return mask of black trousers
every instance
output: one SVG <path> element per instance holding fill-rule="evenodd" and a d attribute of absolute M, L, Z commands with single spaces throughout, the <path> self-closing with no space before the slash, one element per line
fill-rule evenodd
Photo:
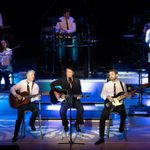
<path fill-rule="evenodd" d="M 83 114 L 84 110 L 82 103 L 81 104 L 80 100 L 65 100 L 65 102 L 62 102 L 60 111 L 60 115 L 62 120 L 62 124 L 63 126 L 68 125 L 67 114 L 66 115 L 68 108 L 75 108 L 77 109 L 76 122 L 78 124 L 84 124 L 83 118 Z"/>
<path fill-rule="evenodd" d="M 19 132 L 20 126 L 24 116 L 24 111 L 29 110 L 33 113 L 32 114 L 30 118 L 30 122 L 31 124 L 34 123 L 38 114 L 39 109 L 37 108 L 35 103 L 33 102 L 23 105 L 22 106 L 18 108 L 18 114 L 15 126 L 14 137 L 17 137 Z"/>
<path fill-rule="evenodd" d="M 101 115 L 100 119 L 99 128 L 99 132 L 100 138 L 104 138 L 105 126 L 105 122 L 109 117 L 111 111 L 109 111 L 111 110 L 105 107 L 104 108 Z M 126 113 L 125 106 L 123 105 L 122 105 L 115 107 L 113 110 L 113 112 L 115 112 L 119 113 L 121 121 L 120 122 L 120 128 L 124 127 L 126 117 Z"/>
<path fill-rule="evenodd" d="M 5 88 L 8 88 L 9 84 L 10 86 L 9 73 L 11 72 L 7 71 L 0 71 L 0 82 L 2 79 L 2 77 L 4 77 L 5 83 Z"/>

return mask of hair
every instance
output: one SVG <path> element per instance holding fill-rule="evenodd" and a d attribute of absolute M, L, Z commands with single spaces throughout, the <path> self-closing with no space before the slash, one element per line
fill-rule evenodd
<path fill-rule="evenodd" d="M 3 41 L 6 42 L 8 48 L 9 46 L 9 42 L 7 40 L 3 39 L 1 39 L 0 42 L 0 51 L 4 50 L 3 49 L 2 44 Z"/>
<path fill-rule="evenodd" d="M 35 71 L 33 70 L 28 70 L 26 73 L 26 77 L 29 73 L 33 72 L 31 73 L 35 74 Z"/>
<path fill-rule="evenodd" d="M 63 14 L 67 13 L 65 12 L 70 12 L 70 9 L 69 8 L 65 8 L 63 11 Z"/>
<path fill-rule="evenodd" d="M 112 69 L 108 70 L 109 74 L 111 72 L 115 72 L 113 73 L 118 74 L 118 71 L 114 69 Z"/>
<path fill-rule="evenodd" d="M 73 71 L 74 73 L 75 71 L 74 67 L 70 66 L 69 66 L 65 68 L 67 69 L 65 70 L 69 69 Z"/>

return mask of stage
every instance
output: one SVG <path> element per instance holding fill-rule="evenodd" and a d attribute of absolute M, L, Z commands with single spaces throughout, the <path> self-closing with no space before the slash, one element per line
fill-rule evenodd
<path fill-rule="evenodd" d="M 15 120 L 12 120 L 8 118 L 5 118 L 5 120 L 1 120 L 0 123 L 0 149 L 4 149 L 8 148 L 11 150 L 30 150 L 34 149 L 39 150 L 43 149 L 46 150 L 50 149 L 59 150 L 94 150 L 102 150 L 106 149 L 109 150 L 114 149 L 127 150 L 149 150 L 150 145 L 149 140 L 150 142 L 150 133 L 148 132 L 150 129 L 150 118 L 148 117 L 133 116 L 128 118 L 126 122 L 127 124 L 127 140 L 124 139 L 122 134 L 118 132 L 118 125 L 119 119 L 118 117 L 114 118 L 114 122 L 110 132 L 110 140 L 106 139 L 106 141 L 103 145 L 95 146 L 94 144 L 98 139 L 98 132 L 99 134 L 98 125 L 98 121 L 94 120 L 87 120 L 86 119 L 85 124 L 82 128 L 82 135 L 78 135 L 73 126 L 73 141 L 76 143 L 80 143 L 78 144 L 66 144 L 65 143 L 69 143 L 69 136 L 62 138 L 63 134 L 62 130 L 61 122 L 57 120 L 52 120 L 50 121 L 46 120 L 42 121 L 42 129 L 43 139 L 41 139 L 40 135 L 40 131 L 39 126 L 37 121 L 36 124 L 37 131 L 34 132 L 30 130 L 30 129 L 27 122 L 26 125 L 26 135 L 27 136 L 22 139 L 19 137 L 18 141 L 15 144 L 11 143 L 11 139 L 13 135 L 14 126 L 15 124 Z M 64 144 L 58 144 L 60 143 L 64 143 Z"/>
<path fill-rule="evenodd" d="M 72 124 L 73 133 L 72 135 L 74 142 L 80 144 L 69 144 L 69 132 L 66 136 L 63 132 L 63 129 L 61 123 L 59 111 L 60 109 L 60 104 L 55 105 L 51 103 L 49 96 L 42 95 L 40 103 L 36 102 L 37 106 L 41 105 L 40 116 L 41 114 L 41 129 L 39 123 L 39 116 L 36 121 L 36 126 L 37 130 L 35 132 L 31 131 L 28 125 L 29 118 L 31 113 L 30 112 L 26 112 L 25 120 L 26 124 L 26 136 L 23 138 L 19 136 L 19 138 L 17 142 L 13 144 L 11 140 L 13 136 L 14 127 L 17 114 L 17 110 L 10 107 L 8 99 L 9 95 L 9 91 L 1 91 L 0 94 L 0 149 L 6 149 L 6 147 L 10 146 L 9 149 L 21 149 L 19 150 L 34 149 L 40 150 L 43 149 L 60 149 L 85 150 L 111 149 L 132 150 L 130 149 L 139 150 L 148 150 L 150 145 L 149 143 L 150 137 L 149 131 L 150 129 L 150 120 L 149 116 L 150 112 L 149 103 L 150 96 L 149 95 L 149 88 L 145 88 L 142 97 L 142 106 L 148 108 L 146 111 L 141 109 L 131 112 L 131 108 L 135 107 L 138 108 L 141 95 L 138 93 L 131 97 L 125 99 L 125 103 L 126 109 L 128 116 L 126 120 L 127 130 L 127 140 L 124 139 L 122 134 L 118 132 L 119 123 L 120 119 L 118 115 L 112 115 L 113 123 L 110 130 L 110 137 L 109 141 L 106 137 L 106 142 L 99 146 L 95 146 L 94 144 L 99 137 L 99 120 L 102 110 L 104 106 L 103 101 L 100 97 L 100 93 L 103 85 L 106 79 L 80 79 L 83 93 L 91 95 L 90 97 L 81 99 L 84 107 L 84 119 L 85 123 L 82 127 L 82 134 L 78 134 L 75 130 L 74 123 L 76 115 L 76 110 L 72 108 L 72 115 L 73 119 Z M 120 72 L 119 78 L 125 82 L 129 86 L 138 87 L 138 74 L 134 72 Z M 39 84 L 41 91 L 45 92 L 50 90 L 50 83 L 56 79 L 37 79 L 37 83 Z M 16 83 L 21 80 L 24 76 L 17 75 L 15 76 L 21 78 L 14 78 Z M 142 82 L 147 84 L 147 75 L 143 75 Z M 69 120 L 69 112 L 67 112 L 68 118 Z M 65 144 L 58 144 L 63 143 Z"/>

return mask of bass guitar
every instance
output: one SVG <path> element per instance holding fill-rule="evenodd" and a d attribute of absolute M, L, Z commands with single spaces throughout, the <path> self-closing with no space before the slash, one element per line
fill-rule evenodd
<path fill-rule="evenodd" d="M 119 106 L 123 104 L 123 100 L 128 97 L 133 95 L 139 90 L 145 87 L 146 87 L 150 86 L 150 83 L 145 83 L 147 84 L 144 84 L 138 88 L 133 90 L 130 92 L 126 93 L 122 92 L 118 93 L 115 97 L 111 97 L 113 98 L 113 101 L 109 101 L 107 98 L 104 103 L 104 104 L 106 108 L 111 109 L 116 108 L 114 107 Z"/>

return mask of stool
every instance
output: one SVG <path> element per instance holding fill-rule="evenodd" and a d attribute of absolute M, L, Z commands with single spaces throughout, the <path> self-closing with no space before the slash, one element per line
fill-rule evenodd
<path fill-rule="evenodd" d="M 109 139 L 110 135 L 110 126 L 112 125 L 113 119 L 112 120 L 111 116 L 116 114 L 119 115 L 117 112 L 111 112 L 109 116 L 108 120 L 105 121 L 107 121 L 106 126 L 107 127 L 106 132 L 107 139 Z M 127 140 L 127 130 L 126 123 L 125 121 L 123 135 L 125 140 Z M 119 132 L 119 131 L 118 130 L 118 132 Z"/>
<path fill-rule="evenodd" d="M 25 126 L 26 128 L 25 121 L 25 113 L 30 111 L 24 111 L 24 113 L 21 126 L 21 136 L 20 134 L 21 138 L 24 138 L 26 135 L 26 130 Z"/>
<path fill-rule="evenodd" d="M 26 112 L 30 112 L 31 111 L 27 110 L 25 112 L 24 110 L 23 121 L 22 119 L 21 130 L 21 136 L 20 134 L 21 138 L 24 138 L 26 135 L 26 129 L 25 118 L 25 114 Z M 43 139 L 42 131 L 41 124 L 41 104 L 39 100 L 38 104 L 39 106 L 39 110 L 38 117 L 39 115 L 38 119 L 40 131 L 40 138 Z"/>

